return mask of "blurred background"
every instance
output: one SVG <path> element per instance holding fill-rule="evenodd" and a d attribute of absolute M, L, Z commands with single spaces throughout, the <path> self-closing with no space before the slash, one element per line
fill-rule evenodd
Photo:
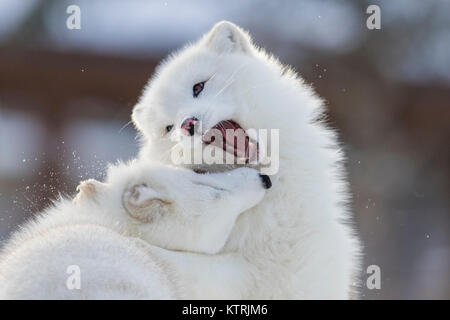
<path fill-rule="evenodd" d="M 16 228 L 34 213 L 45 207 L 60 194 L 73 194 L 78 181 L 88 178 L 103 178 L 107 162 L 133 158 L 137 151 L 136 133 L 129 123 L 131 110 L 157 63 L 171 51 L 195 40 L 219 20 L 227 19 L 250 31 L 256 42 L 296 68 L 327 102 L 331 125 L 338 130 L 347 154 L 356 224 L 365 247 L 363 282 L 368 278 L 365 269 L 373 263 L 381 267 L 381 290 L 363 289 L 363 299 L 450 299 L 450 207 L 449 200 L 450 160 L 450 1 L 395 0 L 347 1 L 294 0 L 281 2 L 250 0 L 214 1 L 74 0 L 0 0 L 0 241 L 5 241 Z M 372 3 L 381 7 L 381 30 L 368 30 L 366 9 Z M 66 8 L 73 3 L 81 8 L 81 29 L 68 30 Z"/>

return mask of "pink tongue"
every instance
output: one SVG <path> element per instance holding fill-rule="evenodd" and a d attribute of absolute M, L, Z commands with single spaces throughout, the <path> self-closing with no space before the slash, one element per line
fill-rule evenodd
<path fill-rule="evenodd" d="M 203 140 L 205 144 L 211 144 L 220 148 L 231 154 L 246 161 L 256 159 L 257 155 L 257 143 L 251 140 L 241 126 L 232 120 L 225 120 L 217 124 L 205 133 Z"/>

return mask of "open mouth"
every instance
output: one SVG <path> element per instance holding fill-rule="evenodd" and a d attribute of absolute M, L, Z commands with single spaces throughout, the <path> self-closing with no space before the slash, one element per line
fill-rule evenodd
<path fill-rule="evenodd" d="M 203 135 L 202 140 L 204 144 L 208 145 L 210 144 L 222 149 L 228 153 L 232 154 L 237 158 L 243 160 L 246 164 L 252 161 L 257 160 L 258 156 L 258 143 L 249 137 L 247 133 L 238 123 L 233 120 L 223 120 L 216 124 Z"/>

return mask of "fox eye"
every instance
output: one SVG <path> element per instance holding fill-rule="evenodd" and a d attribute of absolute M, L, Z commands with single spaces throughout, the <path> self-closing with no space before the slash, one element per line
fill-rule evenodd
<path fill-rule="evenodd" d="M 165 127 L 167 128 L 166 129 L 167 133 L 171 131 L 173 129 L 174 125 L 169 125 Z"/>
<path fill-rule="evenodd" d="M 193 96 L 194 98 L 198 97 L 198 96 L 202 91 L 204 87 L 205 83 L 205 81 L 197 83 L 193 87 Z"/>

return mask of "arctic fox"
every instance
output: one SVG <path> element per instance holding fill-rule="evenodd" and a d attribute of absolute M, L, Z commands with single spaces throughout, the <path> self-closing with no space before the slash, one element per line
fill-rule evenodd
<path fill-rule="evenodd" d="M 91 179 L 80 184 L 78 194 L 73 201 L 61 200 L 52 208 L 21 228 L 5 246 L 0 257 L 0 299 L 167 299 L 195 297 L 190 286 L 185 285 L 184 279 L 189 279 L 189 271 L 194 265 L 190 262 L 191 256 L 201 253 L 214 254 L 222 248 L 230 233 L 239 214 L 257 203 L 263 198 L 267 184 L 266 178 L 253 169 L 241 168 L 224 173 L 206 174 L 201 175 L 189 170 L 150 165 L 134 162 L 130 164 L 121 164 L 110 168 L 105 184 Z M 177 272 L 178 267 L 183 269 L 183 279 Z M 150 243 L 173 250 L 165 250 L 149 244 Z M 79 276 L 79 285 L 77 286 L 73 276 Z M 200 281 L 196 290 L 203 293 Z"/>
<path fill-rule="evenodd" d="M 174 164 L 173 149 L 189 152 L 185 139 L 192 139 L 206 148 L 218 148 L 205 143 L 204 138 L 209 130 L 227 128 L 248 130 L 253 129 L 279 129 L 279 141 L 268 141 L 264 148 L 269 151 L 276 145 L 279 149 L 279 171 L 271 176 L 273 187 L 259 204 L 239 216 L 229 238 L 219 254 L 212 256 L 197 256 L 191 264 L 210 265 L 208 277 L 204 273 L 204 268 L 198 268 L 198 274 L 191 283 L 202 281 L 217 290 L 204 297 L 214 298 L 217 293 L 226 298 L 345 299 L 356 296 L 360 258 L 360 243 L 351 225 L 351 215 L 347 204 L 350 197 L 343 165 L 343 154 L 334 131 L 327 127 L 323 120 L 324 103 L 314 92 L 291 68 L 281 65 L 276 58 L 255 46 L 246 32 L 230 22 L 220 22 L 198 41 L 172 55 L 159 66 L 133 110 L 132 118 L 142 137 L 142 146 L 139 157 L 143 161 Z M 218 166 L 203 164 L 193 169 L 210 172 L 218 170 Z M 245 145 L 235 153 L 247 154 L 250 145 Z M 217 267 L 226 255 L 227 267 Z M 184 162 L 184 166 L 193 167 Z"/>

